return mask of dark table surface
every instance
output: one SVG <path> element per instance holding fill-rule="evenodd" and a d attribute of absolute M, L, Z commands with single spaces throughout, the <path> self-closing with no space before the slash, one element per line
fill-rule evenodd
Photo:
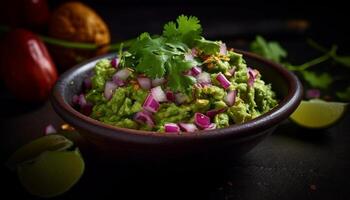
<path fill-rule="evenodd" d="M 85 173 L 80 181 L 67 193 L 57 199 L 99 198 L 110 196 L 121 199 L 147 198 L 160 199 L 297 199 L 350 199 L 349 187 L 350 183 L 350 115 L 348 112 L 339 123 L 330 129 L 319 131 L 312 131 L 300 128 L 288 121 L 281 124 L 272 135 L 267 138 L 250 152 L 238 159 L 209 163 L 205 166 L 195 166 L 184 163 L 182 167 L 175 169 L 158 169 L 151 163 L 145 163 L 149 167 L 141 168 L 137 166 L 119 165 L 107 165 L 96 162 L 92 159 L 87 160 Z M 263 20 L 257 18 L 239 20 L 226 13 L 218 14 L 221 22 L 217 23 L 213 13 L 207 13 L 208 7 L 196 8 L 178 7 L 154 8 L 150 6 L 146 8 L 140 7 L 126 9 L 116 8 L 106 5 L 96 5 L 93 0 L 91 4 L 102 14 L 111 28 L 114 40 L 121 38 L 127 39 L 136 36 L 139 32 L 146 31 L 158 34 L 161 30 L 161 24 L 175 17 L 181 13 L 191 13 L 203 18 L 206 35 L 211 38 L 223 38 L 228 45 L 238 48 L 247 48 L 247 43 L 256 33 L 264 34 L 271 38 L 280 40 L 290 52 L 290 58 L 299 62 L 313 56 L 314 52 L 309 52 L 305 46 L 305 32 L 289 32 L 277 24 L 284 24 L 284 19 L 271 17 Z M 18 102 L 0 84 L 0 95 L 1 111 L 0 134 L 1 162 L 3 163 L 14 150 L 27 142 L 44 134 L 44 128 L 48 123 L 59 127 L 63 122 L 54 112 L 49 102 L 38 106 L 28 105 Z M 15 173 L 10 172 L 2 164 L 0 180 L 1 184 L 2 196 L 9 195 L 13 198 L 28 199 L 36 199 L 24 190 L 20 184 Z M 326 31 L 315 35 L 326 43 L 330 41 Z M 272 24 L 278 28 L 266 29 L 264 24 Z M 340 36 L 334 39 L 343 41 L 341 36 L 345 32 L 339 32 Z M 319 30 L 315 27 L 309 34 L 313 34 Z M 260 23 L 262 28 L 257 29 L 255 25 Z M 224 7 L 224 11 L 230 10 Z"/>

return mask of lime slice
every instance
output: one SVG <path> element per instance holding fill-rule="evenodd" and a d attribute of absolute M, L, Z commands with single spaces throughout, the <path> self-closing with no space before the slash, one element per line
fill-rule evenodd
<path fill-rule="evenodd" d="M 80 178 L 84 171 L 84 162 L 77 148 L 76 150 L 72 151 L 47 151 L 43 153 L 35 160 L 30 163 L 24 163 L 18 166 L 18 170 L 17 170 L 20 181 L 25 188 L 32 194 L 42 197 L 51 197 L 59 195 L 69 190 Z"/>
<path fill-rule="evenodd" d="M 317 100 L 302 101 L 300 105 L 290 117 L 293 121 L 299 125 L 307 128 L 318 129 L 329 127 L 335 123 L 342 117 L 345 112 L 347 107 L 347 103 L 335 102 L 328 102 L 315 99 Z"/>
<path fill-rule="evenodd" d="M 13 154 L 12 155 L 7 162 L 7 166 L 12 169 L 16 169 L 17 165 L 21 163 L 30 161 L 34 159 L 40 155 L 42 153 L 46 151 L 63 151 L 73 146 L 73 142 L 67 139 L 66 137 L 59 135 L 51 134 L 53 135 L 49 135 L 42 137 L 41 137 L 25 145 L 19 149 Z"/>

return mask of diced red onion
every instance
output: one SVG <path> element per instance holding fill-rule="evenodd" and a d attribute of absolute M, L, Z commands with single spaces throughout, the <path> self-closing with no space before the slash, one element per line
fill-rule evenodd
<path fill-rule="evenodd" d="M 175 100 L 177 104 L 181 104 L 185 102 L 187 100 L 187 96 L 186 95 L 181 93 L 177 93 L 176 95 L 175 93 Z"/>
<path fill-rule="evenodd" d="M 45 135 L 53 134 L 57 133 L 57 131 L 52 124 L 50 124 L 46 126 L 45 129 Z"/>
<path fill-rule="evenodd" d="M 111 63 L 112 67 L 117 69 L 119 64 L 119 58 L 115 57 L 116 58 L 112 58 Z"/>
<path fill-rule="evenodd" d="M 209 84 L 211 83 L 211 79 L 210 74 L 206 72 L 203 72 L 199 74 L 196 78 L 197 78 L 197 82 L 203 84 Z"/>
<path fill-rule="evenodd" d="M 234 76 L 235 74 L 235 68 L 231 68 L 228 72 L 232 75 L 230 76 Z"/>
<path fill-rule="evenodd" d="M 134 120 L 140 123 L 145 124 L 146 124 L 151 127 L 154 127 L 154 121 L 152 117 L 151 113 L 150 113 L 146 111 L 141 111 L 137 113 L 136 113 L 134 117 Z"/>
<path fill-rule="evenodd" d="M 258 71 L 250 68 L 248 68 L 248 86 L 253 87 L 254 83 L 255 80 L 258 74 Z"/>
<path fill-rule="evenodd" d="M 215 123 L 211 123 L 207 128 L 204 128 L 204 130 L 211 130 L 216 129 L 216 124 Z"/>
<path fill-rule="evenodd" d="M 161 87 L 162 86 L 158 86 L 151 89 L 151 91 L 152 95 L 156 101 L 161 102 L 166 102 L 167 100 L 166 94 L 164 92 Z"/>
<path fill-rule="evenodd" d="M 319 98 L 321 94 L 319 89 L 310 89 L 306 91 L 306 98 L 309 99 Z"/>
<path fill-rule="evenodd" d="M 151 88 L 151 79 L 150 79 L 146 77 L 138 77 L 137 79 L 139 84 L 141 88 L 148 90 Z"/>
<path fill-rule="evenodd" d="M 93 105 L 89 102 L 88 103 L 84 95 L 85 94 L 80 94 L 79 96 L 78 103 L 81 112 L 86 115 L 90 115 L 91 114 Z"/>
<path fill-rule="evenodd" d="M 192 48 L 191 51 L 191 53 L 193 57 L 197 57 L 198 53 L 197 49 L 196 48 Z"/>
<path fill-rule="evenodd" d="M 83 84 L 85 90 L 88 90 L 92 88 L 92 86 L 91 77 L 88 77 L 84 79 Z"/>
<path fill-rule="evenodd" d="M 207 116 L 201 113 L 195 113 L 194 120 L 195 124 L 201 128 L 208 128 L 211 123 L 210 118 Z"/>
<path fill-rule="evenodd" d="M 125 81 L 120 79 L 121 78 L 115 77 L 113 77 L 113 82 L 118 86 L 124 86 L 125 85 Z"/>
<path fill-rule="evenodd" d="M 114 91 L 118 86 L 118 85 L 114 83 L 116 82 L 111 81 L 107 81 L 105 85 L 104 94 L 104 95 L 107 100 L 111 99 L 112 96 Z"/>
<path fill-rule="evenodd" d="M 235 102 L 237 93 L 237 90 L 232 90 L 234 91 L 229 91 L 225 97 L 224 99 L 225 103 L 229 106 L 233 106 Z"/>
<path fill-rule="evenodd" d="M 225 111 L 227 109 L 225 108 L 221 108 L 223 109 L 218 109 L 210 110 L 206 112 L 206 115 L 211 118 L 216 117 L 214 116 Z"/>
<path fill-rule="evenodd" d="M 165 133 L 166 132 L 180 132 L 180 129 L 178 125 L 174 123 L 166 123 L 164 126 Z"/>
<path fill-rule="evenodd" d="M 143 108 L 148 111 L 153 113 L 157 112 L 157 109 L 158 111 L 160 105 L 154 98 L 152 94 L 153 93 L 149 93 L 143 105 Z"/>
<path fill-rule="evenodd" d="M 168 101 L 174 102 L 175 100 L 175 96 L 173 92 L 171 91 L 166 91 L 166 96 Z"/>
<path fill-rule="evenodd" d="M 157 79 L 153 79 L 152 82 L 152 86 L 155 87 L 163 84 L 163 82 L 164 84 L 166 80 L 163 78 L 155 78 Z"/>
<path fill-rule="evenodd" d="M 180 128 L 184 131 L 187 132 L 193 132 L 198 130 L 198 129 L 195 124 L 191 123 L 179 123 Z"/>
<path fill-rule="evenodd" d="M 193 57 L 192 52 L 189 52 L 184 54 L 184 59 L 187 61 L 193 61 L 194 58 Z"/>
<path fill-rule="evenodd" d="M 220 72 L 216 77 L 216 78 L 219 82 L 221 86 L 225 89 L 227 89 L 231 84 L 229 80 L 227 80 L 227 78 Z"/>
<path fill-rule="evenodd" d="M 190 75 L 195 76 L 199 75 L 202 71 L 203 70 L 199 67 L 195 66 L 196 67 L 192 67 L 190 70 L 189 76 Z"/>
<path fill-rule="evenodd" d="M 122 80 L 126 80 L 131 74 L 132 72 L 127 68 L 123 68 L 125 69 L 122 69 L 117 72 L 113 75 L 113 80 L 118 80 L 118 79 Z"/>
<path fill-rule="evenodd" d="M 225 55 L 227 55 L 227 48 L 225 43 L 221 43 L 220 46 L 220 54 Z"/>

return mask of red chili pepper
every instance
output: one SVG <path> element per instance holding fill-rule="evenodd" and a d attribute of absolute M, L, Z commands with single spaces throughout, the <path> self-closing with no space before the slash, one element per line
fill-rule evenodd
<path fill-rule="evenodd" d="M 17 97 L 22 100 L 33 102 L 44 101 L 48 96 L 53 86 L 57 79 L 57 70 L 43 42 L 36 35 L 29 31 L 22 29 L 16 29 L 8 34 L 4 39 L 3 43 L 1 46 L 2 50 L 0 55 L 1 59 L 1 69 L 2 77 L 8 89 Z"/>

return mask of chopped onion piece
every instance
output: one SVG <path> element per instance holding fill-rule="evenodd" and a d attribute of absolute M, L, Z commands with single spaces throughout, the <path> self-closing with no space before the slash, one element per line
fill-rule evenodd
<path fill-rule="evenodd" d="M 247 82 L 248 86 L 253 87 L 254 83 L 255 80 L 258 74 L 258 71 L 250 68 L 248 68 L 248 80 Z"/>
<path fill-rule="evenodd" d="M 117 80 L 119 79 L 124 81 L 130 76 L 132 72 L 127 68 L 123 68 L 125 69 L 122 69 L 117 72 L 113 75 L 113 80 Z"/>
<path fill-rule="evenodd" d="M 192 52 L 188 52 L 190 53 L 185 53 L 184 55 L 184 59 L 187 61 L 193 61 L 194 57 L 193 59 Z"/>
<path fill-rule="evenodd" d="M 231 68 L 228 72 L 232 75 L 230 76 L 234 76 L 235 74 L 235 68 Z"/>
<path fill-rule="evenodd" d="M 214 116 L 225 111 L 227 109 L 225 108 L 221 108 L 223 109 L 218 109 L 210 110 L 206 112 L 206 115 L 211 118 L 216 117 Z"/>
<path fill-rule="evenodd" d="M 219 82 L 221 86 L 225 89 L 227 89 L 231 84 L 229 80 L 227 80 L 227 78 L 220 72 L 216 77 L 216 78 Z"/>
<path fill-rule="evenodd" d="M 119 58 L 115 57 L 116 58 L 112 58 L 111 63 L 112 67 L 117 69 L 119 64 Z"/>
<path fill-rule="evenodd" d="M 180 132 L 180 129 L 178 125 L 174 123 L 166 123 L 164 126 L 165 133 L 166 132 Z"/>
<path fill-rule="evenodd" d="M 148 111 L 153 113 L 157 112 L 157 109 L 158 111 L 160 105 L 154 98 L 152 94 L 153 93 L 149 93 L 143 105 L 143 108 Z"/>
<path fill-rule="evenodd" d="M 234 91 L 229 91 L 225 97 L 224 99 L 225 103 L 229 106 L 233 106 L 235 102 L 237 93 L 237 90 L 232 90 Z"/>
<path fill-rule="evenodd" d="M 195 76 L 199 75 L 202 71 L 203 70 L 199 67 L 195 66 L 196 67 L 192 67 L 190 70 L 189 76 L 190 75 Z"/>
<path fill-rule="evenodd" d="M 50 124 L 46 126 L 45 129 L 45 135 L 53 134 L 57 133 L 57 131 L 52 124 Z"/>
<path fill-rule="evenodd" d="M 204 128 L 204 130 L 211 130 L 216 129 L 216 124 L 215 123 L 211 123 L 207 128 Z"/>
<path fill-rule="evenodd" d="M 162 86 L 158 86 L 151 89 L 151 91 L 152 95 L 156 101 L 161 102 L 166 102 L 167 100 L 166 94 L 164 92 L 161 87 Z"/>
<path fill-rule="evenodd" d="M 227 55 L 227 48 L 225 43 L 221 43 L 220 46 L 220 52 L 219 53 L 223 55 Z"/>
<path fill-rule="evenodd" d="M 193 57 L 197 57 L 198 56 L 198 52 L 196 48 L 192 48 L 191 51 L 191 53 Z"/>
<path fill-rule="evenodd" d="M 137 113 L 136 113 L 134 117 L 134 120 L 140 123 L 145 124 L 146 124 L 151 127 L 154 127 L 154 121 L 152 117 L 151 113 L 150 113 L 146 111 L 141 111 Z"/>
<path fill-rule="evenodd" d="M 112 81 L 107 81 L 105 85 L 104 94 L 104 95 L 107 100 L 110 100 L 112 96 L 114 91 L 118 86 L 119 85 L 117 85 Z"/>
<path fill-rule="evenodd" d="M 206 72 L 203 72 L 199 74 L 196 78 L 197 78 L 197 82 L 203 84 L 210 84 L 211 82 L 210 74 Z"/>
<path fill-rule="evenodd" d="M 93 105 L 89 102 L 88 103 L 84 95 L 85 94 L 80 94 L 79 96 L 78 103 L 81 112 L 86 115 L 90 115 L 91 114 Z"/>
<path fill-rule="evenodd" d="M 151 88 L 151 79 L 150 79 L 146 77 L 138 77 L 137 79 L 139 84 L 141 88 L 148 90 Z"/>
<path fill-rule="evenodd" d="M 166 80 L 163 78 L 155 78 L 157 79 L 153 79 L 152 82 L 152 86 L 155 87 L 163 84 L 163 82 L 164 84 Z"/>
<path fill-rule="evenodd" d="M 207 116 L 201 113 L 195 113 L 194 120 L 195 124 L 201 128 L 208 128 L 211 123 L 210 118 Z"/>
<path fill-rule="evenodd" d="M 174 102 L 175 100 L 175 96 L 173 92 L 171 91 L 166 91 L 166 96 L 168 101 Z"/>
<path fill-rule="evenodd" d="M 191 123 L 179 123 L 180 128 L 184 131 L 187 132 L 193 132 L 198 130 L 198 129 L 195 124 Z"/>

